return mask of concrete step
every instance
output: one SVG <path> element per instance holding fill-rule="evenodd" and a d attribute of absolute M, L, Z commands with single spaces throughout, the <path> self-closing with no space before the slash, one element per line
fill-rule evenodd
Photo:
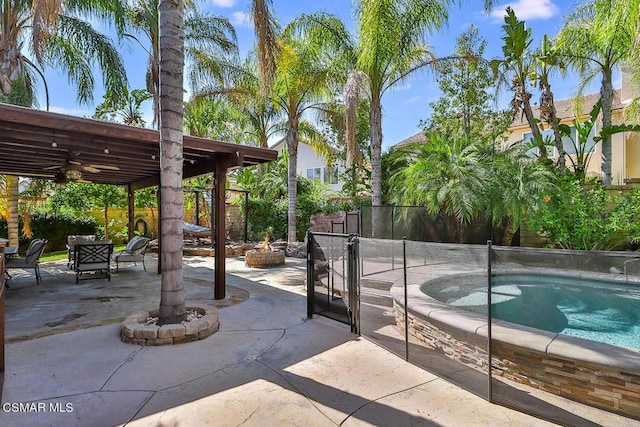
<path fill-rule="evenodd" d="M 382 290 L 389 291 L 393 284 L 393 282 L 379 279 L 361 278 L 360 283 L 361 288 L 365 288 L 376 289 Z"/>
<path fill-rule="evenodd" d="M 390 293 L 382 290 L 373 289 L 369 288 L 362 288 L 361 286 L 360 301 L 362 303 L 376 305 L 386 307 L 393 307 L 393 301 Z"/>

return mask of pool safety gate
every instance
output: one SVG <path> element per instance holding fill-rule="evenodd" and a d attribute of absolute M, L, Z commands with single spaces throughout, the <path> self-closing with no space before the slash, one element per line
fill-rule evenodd
<path fill-rule="evenodd" d="M 565 425 L 576 425 L 609 423 L 619 425 L 619 415 L 640 420 L 640 309 L 632 304 L 640 303 L 640 254 L 632 252 L 578 251 L 504 247 L 491 245 L 471 245 L 363 238 L 348 234 L 308 233 L 308 316 L 323 315 L 350 325 L 351 331 L 361 335 L 412 363 L 490 401 Z M 595 298 L 589 286 L 565 301 L 551 293 L 552 297 L 531 293 L 529 285 L 517 282 L 523 270 L 536 277 L 549 273 L 571 277 L 599 277 L 609 280 L 605 296 Z M 613 323 L 620 328 L 623 336 L 635 336 L 639 341 L 636 349 L 592 341 L 589 335 L 580 338 L 540 329 L 540 320 L 564 326 L 573 334 L 578 328 L 599 329 L 599 323 L 607 336 Z M 516 314 L 523 319 L 525 325 L 517 325 L 508 316 Z M 568 286 L 562 282 L 548 284 L 552 290 Z M 605 323 L 601 317 L 613 313 L 613 322 Z M 572 399 L 590 406 L 565 402 L 562 398 Z M 613 292 L 622 295 L 614 304 Z M 560 313 L 569 305 L 569 313 Z"/>

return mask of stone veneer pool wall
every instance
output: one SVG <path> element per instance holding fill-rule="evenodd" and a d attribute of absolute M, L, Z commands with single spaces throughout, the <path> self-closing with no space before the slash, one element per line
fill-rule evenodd
<path fill-rule="evenodd" d="M 493 346 L 492 369 L 493 374 L 580 402 L 635 418 L 640 419 L 640 351 L 557 334 L 502 321 L 495 321 L 492 325 Z M 487 322 L 481 315 L 450 306 L 423 294 L 416 285 L 408 287 L 409 308 L 408 315 L 410 334 L 428 347 L 442 351 L 447 357 L 484 372 L 487 368 Z M 394 310 L 398 326 L 404 328 L 403 290 L 394 286 L 391 291 L 394 298 Z"/>

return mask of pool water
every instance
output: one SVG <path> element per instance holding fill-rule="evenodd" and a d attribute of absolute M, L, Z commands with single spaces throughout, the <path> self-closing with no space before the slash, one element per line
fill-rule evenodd
<path fill-rule="evenodd" d="M 617 282 L 586 279 L 561 276 L 517 274 L 494 275 L 492 285 L 492 316 L 498 319 L 557 333 L 625 347 L 640 348 L 640 287 Z M 437 296 L 433 296 L 452 305 L 486 314 L 486 290 L 474 286 L 466 295 L 460 295 L 458 287 L 457 295 L 449 295 L 446 301 Z M 446 289 L 440 289 L 441 296 Z"/>

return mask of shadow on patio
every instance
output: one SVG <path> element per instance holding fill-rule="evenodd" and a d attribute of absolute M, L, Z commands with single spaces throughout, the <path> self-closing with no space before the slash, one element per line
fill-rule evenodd
<path fill-rule="evenodd" d="M 32 276 L 13 278 L 7 300 L 7 334 L 14 342 L 7 346 L 6 378 L 3 395 L 3 410 L 7 403 L 33 403 L 44 409 L 30 412 L 0 410 L 0 425 L 90 425 L 94 426 L 131 425 L 181 426 L 202 425 L 460 425 L 468 423 L 491 425 L 543 425 L 547 423 L 490 403 L 406 362 L 370 342 L 352 335 L 347 326 L 322 318 L 307 319 L 304 292 L 305 261 L 288 259 L 285 267 L 266 270 L 248 270 L 240 259 L 227 259 L 227 287 L 248 293 L 248 300 L 219 310 L 220 331 L 205 340 L 166 347 L 143 347 L 120 342 L 119 323 L 111 323 L 137 310 L 156 307 L 159 297 L 159 278 L 152 260 L 146 273 L 139 267 L 124 268 L 109 282 L 99 279 L 74 284 L 72 275 L 56 264 L 43 264 L 43 284 L 37 287 Z M 185 288 L 188 301 L 213 301 L 212 258 L 185 257 Z M 34 339 L 25 338 L 65 331 L 72 331 Z"/>

